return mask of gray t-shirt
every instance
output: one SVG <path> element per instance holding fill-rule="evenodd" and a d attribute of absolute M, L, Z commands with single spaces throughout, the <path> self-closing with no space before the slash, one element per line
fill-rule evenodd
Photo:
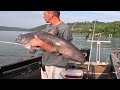
<path fill-rule="evenodd" d="M 43 53 L 42 60 L 42 64 L 46 66 L 55 66 L 62 67 L 66 67 L 68 63 L 68 59 L 64 58 L 61 54 L 60 56 L 46 52 L 45 50 Z M 69 25 L 67 25 L 63 22 L 61 23 L 60 24 L 56 26 L 52 26 L 51 24 L 47 25 L 46 30 L 45 28 L 45 32 L 51 33 L 55 35 L 57 35 L 63 38 L 64 38 L 70 42 L 71 40 L 72 42 L 73 36 L 72 38 L 72 34 L 68 26 Z"/>

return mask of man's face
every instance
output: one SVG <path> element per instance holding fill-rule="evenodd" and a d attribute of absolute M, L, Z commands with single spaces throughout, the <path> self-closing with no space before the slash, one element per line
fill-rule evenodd
<path fill-rule="evenodd" d="M 54 13 L 50 13 L 46 11 L 44 11 L 43 15 L 44 13 L 44 18 L 46 22 L 46 23 L 50 23 L 51 18 L 52 20 L 53 14 Z"/>

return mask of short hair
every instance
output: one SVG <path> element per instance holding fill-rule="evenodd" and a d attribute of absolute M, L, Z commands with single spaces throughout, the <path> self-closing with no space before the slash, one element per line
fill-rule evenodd
<path fill-rule="evenodd" d="M 55 16 L 60 17 L 60 11 L 47 11 L 54 14 Z"/>

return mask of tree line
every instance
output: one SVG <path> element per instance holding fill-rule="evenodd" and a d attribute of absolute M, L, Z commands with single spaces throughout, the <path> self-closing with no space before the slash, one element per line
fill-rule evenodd
<path fill-rule="evenodd" d="M 109 36 L 107 35 L 112 34 L 113 37 L 120 37 L 120 21 L 108 22 L 102 22 L 96 21 L 96 22 L 95 29 L 95 33 L 101 33 L 103 37 L 103 34 L 105 36 Z M 94 23 L 95 21 L 90 22 L 88 21 L 84 21 L 86 22 L 81 22 L 67 23 L 68 25 L 71 29 L 72 33 L 82 34 L 85 33 L 90 33 L 91 32 L 90 29 L 93 30 L 94 26 Z M 28 30 L 30 31 L 44 31 L 45 28 L 47 24 L 45 24 L 31 29 Z"/>
<path fill-rule="evenodd" d="M 112 34 L 113 37 L 120 37 L 120 21 L 108 22 L 102 22 L 96 21 L 95 28 L 95 33 L 100 33 L 105 36 L 108 36 L 108 34 Z M 72 28 L 72 26 L 76 23 L 76 26 L 75 24 L 74 29 L 71 30 L 73 31 L 71 32 L 80 34 L 85 33 L 90 33 L 92 29 L 93 31 L 94 27 L 94 21 L 90 22 L 86 21 L 87 22 L 78 22 L 72 23 L 68 23 L 69 27 Z"/>

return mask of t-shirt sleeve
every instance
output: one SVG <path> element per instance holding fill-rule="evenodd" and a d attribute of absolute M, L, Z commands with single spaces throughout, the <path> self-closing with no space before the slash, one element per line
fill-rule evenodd
<path fill-rule="evenodd" d="M 50 27 L 50 25 L 49 24 L 45 27 L 44 32 L 48 32 Z"/>
<path fill-rule="evenodd" d="M 72 33 L 70 29 L 68 28 L 66 28 L 63 33 L 63 38 L 64 38 L 69 41 L 69 42 L 73 40 Z"/>

